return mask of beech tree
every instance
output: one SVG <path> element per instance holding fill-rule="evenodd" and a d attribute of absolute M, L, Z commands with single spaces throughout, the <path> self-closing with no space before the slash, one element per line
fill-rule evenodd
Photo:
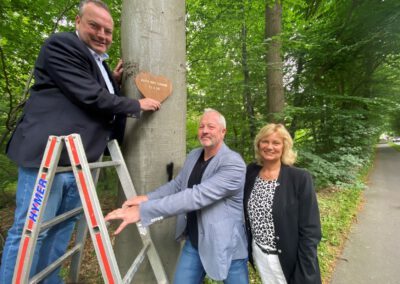
<path fill-rule="evenodd" d="M 284 98 L 283 75 L 282 45 L 280 35 L 281 37 L 282 25 L 282 7 L 281 0 L 274 0 L 274 2 L 267 1 L 265 9 L 265 33 L 266 55 L 266 79 L 267 93 L 266 91 L 267 99 L 267 117 L 270 122 L 276 121 L 274 122 L 282 121 L 282 113 L 284 106 L 285 98 Z"/>
<path fill-rule="evenodd" d="M 172 94 L 162 105 L 160 110 L 154 113 L 143 113 L 139 120 L 129 120 L 126 129 L 123 147 L 123 153 L 138 195 L 143 195 L 163 184 L 178 173 L 186 156 L 186 85 L 185 76 L 186 72 L 185 25 L 185 0 L 152 1 L 132 0 L 125 0 L 122 4 L 121 50 L 124 63 L 124 93 L 135 98 L 141 97 L 133 81 L 136 75 L 141 71 L 149 72 L 155 76 L 163 76 L 172 81 L 173 89 Z M 169 278 L 172 279 L 179 252 L 179 245 L 175 240 L 175 218 L 168 218 L 150 227 L 151 235 Z M 135 227 L 131 226 L 117 238 L 115 248 L 121 273 L 125 273 L 142 246 L 141 240 Z M 135 275 L 133 282 L 138 283 L 155 283 L 152 269 L 146 261 Z M 167 171 L 173 167 L 173 172 Z"/>

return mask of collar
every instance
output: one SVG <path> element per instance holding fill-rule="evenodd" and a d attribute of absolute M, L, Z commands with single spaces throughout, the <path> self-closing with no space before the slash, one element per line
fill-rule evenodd
<path fill-rule="evenodd" d="M 90 48 L 88 46 L 88 48 L 92 55 L 95 59 L 96 60 L 98 60 L 102 62 L 105 60 L 107 60 L 109 58 L 108 54 L 105 53 L 100 55 L 101 54 L 98 54 Z"/>

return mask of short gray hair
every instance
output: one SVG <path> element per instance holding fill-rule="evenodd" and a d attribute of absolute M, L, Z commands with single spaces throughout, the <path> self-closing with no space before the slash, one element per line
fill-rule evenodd
<path fill-rule="evenodd" d="M 226 127 L 226 122 L 225 118 L 221 113 L 214 109 L 210 108 L 206 108 L 205 110 L 204 108 L 204 112 L 203 115 L 207 113 L 213 112 L 218 114 L 219 116 L 219 122 L 221 126 L 225 129 Z"/>
<path fill-rule="evenodd" d="M 111 15 L 111 12 L 108 6 L 103 1 L 99 0 L 82 0 L 79 5 L 79 16 L 82 17 L 83 15 L 84 10 L 84 6 L 90 3 L 92 3 L 99 7 L 103 8 L 104 9 Z"/>

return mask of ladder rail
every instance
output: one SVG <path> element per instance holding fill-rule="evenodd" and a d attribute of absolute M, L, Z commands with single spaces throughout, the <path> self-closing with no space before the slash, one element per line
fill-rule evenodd
<path fill-rule="evenodd" d="M 70 134 L 65 140 L 72 167 L 77 183 L 82 202 L 90 233 L 101 269 L 103 276 L 107 283 L 121 283 L 122 281 L 118 266 L 112 248 L 111 241 L 109 237 L 105 222 L 98 199 L 94 184 L 81 139 L 79 135 L 75 134 Z"/>
<path fill-rule="evenodd" d="M 148 243 L 144 245 L 144 246 L 140 251 L 138 255 L 135 259 L 131 266 L 128 270 L 123 279 L 123 283 L 126 284 L 132 283 L 131 282 L 132 280 L 134 275 L 137 271 L 140 265 L 143 261 L 144 260 L 148 250 L 150 246 L 150 243 Z"/>
<path fill-rule="evenodd" d="M 116 168 L 117 173 L 119 177 L 120 182 L 124 192 L 127 199 L 137 196 L 130 174 L 125 162 L 121 157 L 123 157 L 122 153 L 120 149 L 116 140 L 111 140 L 108 145 L 109 153 L 113 160 L 119 160 L 120 164 Z M 158 283 L 168 283 L 168 278 L 163 265 L 160 265 L 162 262 L 153 242 L 152 241 L 150 232 L 147 228 L 142 226 L 139 221 L 136 225 L 143 243 L 146 244 L 150 243 L 149 249 L 147 251 L 147 255 L 149 260 L 155 276 Z"/>
<path fill-rule="evenodd" d="M 75 239 L 75 245 L 83 244 L 77 253 L 72 256 L 69 274 L 69 278 L 72 283 L 79 283 L 79 271 L 80 271 L 84 255 L 84 245 L 86 238 L 87 240 L 88 228 L 86 218 L 80 218 L 77 225 L 77 231 Z M 92 168 L 90 163 L 89 165 L 92 170 L 92 175 L 94 180 L 94 184 L 97 185 L 98 183 L 101 168 Z M 99 161 L 103 161 L 103 154 L 99 159 Z"/>
<path fill-rule="evenodd" d="M 54 136 L 50 136 L 48 140 L 42 161 L 39 169 L 38 174 L 32 194 L 30 205 L 28 209 L 26 221 L 23 229 L 13 277 L 13 283 L 17 284 L 24 283 L 28 283 L 33 258 L 39 233 L 40 224 L 44 210 L 44 205 L 47 201 L 55 174 L 55 169 L 61 154 L 62 146 L 60 137 Z"/>

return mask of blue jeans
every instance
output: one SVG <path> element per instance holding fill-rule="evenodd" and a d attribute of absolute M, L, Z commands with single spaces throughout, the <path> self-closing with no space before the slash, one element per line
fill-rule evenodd
<path fill-rule="evenodd" d="M 10 284 L 12 280 L 22 233 L 26 218 L 30 205 L 31 197 L 38 173 L 38 169 L 20 167 L 16 196 L 16 207 L 15 211 L 14 222 L 8 233 L 4 248 L 0 270 L 0 283 L 5 284 Z M 33 257 L 30 277 L 35 275 L 64 254 L 68 246 L 76 221 L 81 216 L 76 216 L 65 221 L 44 231 L 39 235 L 35 251 Z M 64 173 L 59 173 L 55 175 L 46 206 L 45 210 L 42 216 L 42 222 L 49 220 L 56 216 L 66 212 L 81 205 L 79 194 L 72 171 Z M 59 275 L 60 268 L 58 268 L 41 282 L 54 284 L 63 282 Z"/>
<path fill-rule="evenodd" d="M 192 246 L 189 240 L 186 240 L 180 256 L 174 278 L 174 284 L 199 284 L 203 283 L 206 273 L 203 266 L 197 249 Z M 249 284 L 248 275 L 247 258 L 245 259 L 241 259 L 233 260 L 229 269 L 227 278 L 222 283 L 229 284 Z"/>

